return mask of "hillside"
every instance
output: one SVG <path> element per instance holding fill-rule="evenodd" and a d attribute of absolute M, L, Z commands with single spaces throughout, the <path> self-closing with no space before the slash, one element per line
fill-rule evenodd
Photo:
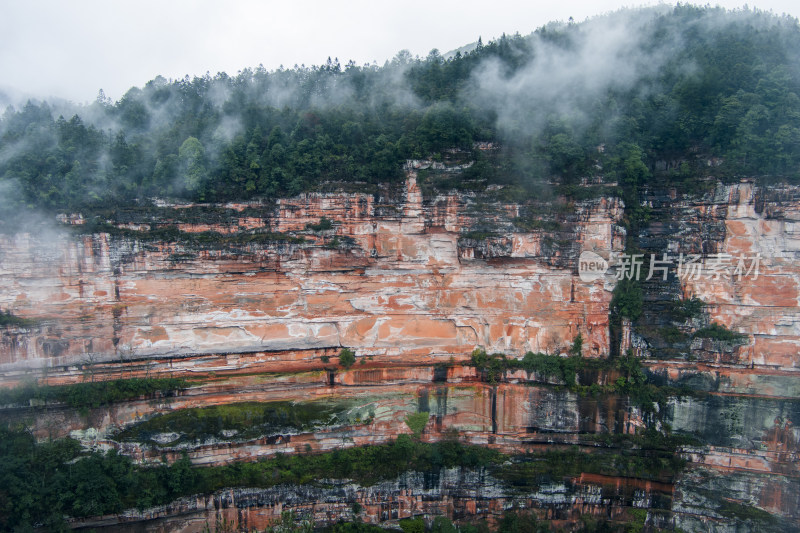
<path fill-rule="evenodd" d="M 101 96 L 91 106 L 35 102 L 4 112 L 0 131 L 0 530 L 185 531 L 291 531 L 453 533 L 552 531 L 793 531 L 800 527 L 800 118 L 800 27 L 796 20 L 759 12 L 666 6 L 614 13 L 579 24 L 550 24 L 526 36 L 506 36 L 444 59 L 435 50 L 422 60 L 402 52 L 383 66 L 329 64 L 170 81 L 158 77 L 113 103 Z"/>
<path fill-rule="evenodd" d="M 0 172 L 7 202 L 55 210 L 147 202 L 152 196 L 211 202 L 273 198 L 336 186 L 368 192 L 375 183 L 398 182 L 405 159 L 423 159 L 452 148 L 472 150 L 475 142 L 496 142 L 502 147 L 495 160 L 474 154 L 477 163 L 461 187 L 479 189 L 492 184 L 514 185 L 517 196 L 540 195 L 555 181 L 559 193 L 582 195 L 573 187 L 588 176 L 619 183 L 622 195 L 635 195 L 637 186 L 665 181 L 691 191 L 702 174 L 730 180 L 744 175 L 798 179 L 800 116 L 798 58 L 800 31 L 796 20 L 750 11 L 734 12 L 683 6 L 619 12 L 578 24 L 551 24 L 527 36 L 507 36 L 446 60 L 435 50 L 422 60 L 402 52 L 383 66 L 340 64 L 338 60 L 319 66 L 268 71 L 261 69 L 170 81 L 158 77 L 113 103 L 101 96 L 88 107 L 30 102 L 20 109 L 8 109 L 0 122 Z"/>

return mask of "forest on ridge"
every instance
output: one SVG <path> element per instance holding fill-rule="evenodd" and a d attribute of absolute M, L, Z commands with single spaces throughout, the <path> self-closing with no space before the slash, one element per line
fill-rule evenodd
<path fill-rule="evenodd" d="M 504 36 L 448 58 L 434 50 L 424 59 L 402 52 L 382 66 L 327 61 L 324 65 L 267 71 L 263 68 L 169 81 L 159 76 L 113 102 L 101 95 L 91 105 L 30 101 L 18 108 L 8 107 L 0 120 L 0 218 L 12 219 L 16 208 L 56 211 L 112 205 L 147 204 L 152 197 L 164 197 L 206 202 L 271 199 L 332 186 L 369 191 L 370 184 L 393 182 L 401 177 L 404 159 L 438 157 L 447 149 L 469 150 L 476 163 L 457 187 L 479 189 L 491 184 L 508 185 L 509 200 L 545 194 L 586 195 L 578 186 L 587 177 L 617 185 L 610 192 L 631 199 L 654 179 L 691 192 L 700 176 L 711 174 L 719 180 L 766 176 L 795 181 L 800 177 L 800 32 L 796 19 L 750 10 L 736 11 L 682 5 L 616 12 L 580 23 L 552 23 L 526 36 Z M 495 142 L 499 149 L 489 152 L 473 148 L 476 142 Z"/>

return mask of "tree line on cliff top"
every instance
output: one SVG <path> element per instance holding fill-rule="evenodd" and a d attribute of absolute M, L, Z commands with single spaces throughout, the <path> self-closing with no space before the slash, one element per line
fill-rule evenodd
<path fill-rule="evenodd" d="M 201 201 L 268 199 L 318 189 L 323 182 L 346 183 L 350 188 L 401 180 L 404 159 L 438 156 L 451 147 L 469 151 L 477 163 L 466 175 L 474 184 L 509 184 L 521 200 L 555 183 L 559 192 L 579 195 L 581 178 L 600 176 L 619 185 L 617 192 L 632 201 L 640 188 L 656 181 L 691 190 L 699 173 L 721 178 L 770 175 L 792 180 L 800 178 L 800 36 L 797 19 L 750 10 L 736 11 L 680 5 L 617 12 L 580 23 L 552 23 L 527 36 L 505 36 L 445 58 L 436 49 L 423 59 L 402 52 L 382 66 L 327 61 L 324 65 L 267 71 L 263 68 L 169 81 L 159 76 L 113 102 L 101 93 L 91 105 L 33 101 L 5 111 L 0 122 L 0 211 L 22 207 L 55 210 L 140 202 L 156 196 Z M 491 153 L 474 148 L 477 141 L 495 141 L 500 148 Z"/>

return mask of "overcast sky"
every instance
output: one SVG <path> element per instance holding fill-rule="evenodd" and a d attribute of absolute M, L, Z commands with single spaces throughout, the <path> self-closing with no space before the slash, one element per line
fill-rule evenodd
<path fill-rule="evenodd" d="M 652 5 L 657 2 L 628 2 L 617 0 L 547 1 L 469 0 L 445 1 L 423 0 L 287 1 L 138 0 L 134 2 L 99 0 L 3 0 L 0 6 L 0 91 L 16 100 L 28 95 L 43 98 L 58 96 L 80 103 L 93 100 L 101 87 L 115 101 L 132 86 L 141 86 L 159 74 L 170 79 L 225 71 L 232 75 L 244 68 L 262 64 L 268 69 L 299 64 L 321 64 L 330 56 L 339 58 L 343 64 L 351 58 L 359 64 L 375 61 L 381 64 L 403 48 L 423 57 L 435 47 L 443 53 L 482 38 L 485 42 L 506 32 L 526 34 L 551 20 L 566 20 L 571 16 L 577 21 L 625 6 Z M 749 6 L 799 16 L 800 10 L 794 0 L 757 0 Z M 739 9 L 744 2 L 722 1 L 714 4 Z"/>

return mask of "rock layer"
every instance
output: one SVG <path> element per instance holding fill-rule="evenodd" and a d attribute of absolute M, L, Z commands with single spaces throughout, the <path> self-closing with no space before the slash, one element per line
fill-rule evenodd
<path fill-rule="evenodd" d="M 412 171 L 407 181 L 404 202 L 386 216 L 369 195 L 311 194 L 278 202 L 277 214 L 264 212 L 265 224 L 280 232 L 309 232 L 307 244 L 244 245 L 234 249 L 195 249 L 184 244 L 143 241 L 98 234 L 77 238 L 57 234 L 48 239 L 26 235 L 2 237 L 0 265 L 0 305 L 21 316 L 43 320 L 42 327 L 5 333 L 0 354 L 0 368 L 10 370 L 132 358 L 230 352 L 271 352 L 348 346 L 363 354 L 408 360 L 465 355 L 478 346 L 519 356 L 527 351 L 551 351 L 568 346 L 580 331 L 591 355 L 605 356 L 609 354 L 608 316 L 611 282 L 579 283 L 571 256 L 582 249 L 619 250 L 622 242 L 617 223 L 622 211 L 618 201 L 602 199 L 578 207 L 564 251 L 548 249 L 546 233 L 511 233 L 489 242 L 459 241 L 460 232 L 481 216 L 466 209 L 469 198 L 451 195 L 424 205 Z M 490 207 L 507 226 L 519 207 L 497 204 Z M 332 220 L 335 228 L 320 235 L 304 229 L 324 218 Z"/>
<path fill-rule="evenodd" d="M 281 200 L 274 206 L 226 206 L 230 220 L 180 222 L 182 206 L 171 207 L 175 221 L 112 220 L 119 230 L 78 236 L 65 230 L 45 236 L 0 236 L 0 308 L 39 322 L 35 327 L 5 327 L 0 344 L 0 375 L 7 386 L 32 378 L 51 383 L 147 376 L 201 377 L 207 380 L 169 398 L 145 398 L 79 413 L 63 407 L 3 409 L 3 419 L 29 421 L 38 437 L 70 435 L 97 449 L 116 448 L 142 462 L 176 459 L 185 451 L 197 465 L 213 465 L 286 453 L 323 452 L 343 446 L 384 443 L 410 431 L 403 421 L 412 412 L 432 413 L 421 439 L 434 442 L 457 430 L 462 440 L 514 453 L 575 444 L 588 451 L 607 435 L 632 435 L 653 421 L 625 397 L 578 395 L 556 379 L 510 370 L 489 384 L 464 363 L 476 347 L 517 357 L 528 351 L 565 353 L 579 332 L 584 340 L 583 356 L 606 357 L 618 347 L 641 356 L 653 382 L 691 389 L 695 393 L 669 399 L 659 421 L 678 433 L 697 436 L 699 443 L 680 450 L 692 463 L 671 483 L 659 485 L 636 478 L 606 477 L 589 473 L 523 494 L 476 471 L 445 471 L 433 480 L 415 472 L 370 488 L 344 481 L 332 488 L 298 487 L 230 491 L 180 500 L 167 507 L 74 523 L 77 528 L 102 526 L 197 531 L 220 515 L 244 525 L 262 527 L 290 508 L 321 523 L 350 518 L 352 502 L 364 507 L 363 519 L 377 523 L 410 516 L 497 517 L 511 505 L 530 509 L 557 524 L 572 525 L 583 513 L 625 520 L 631 508 L 648 509 L 647 525 L 691 530 L 748 531 L 765 527 L 763 512 L 774 517 L 773 530 L 797 528 L 800 498 L 799 315 L 800 191 L 789 187 L 759 188 L 748 182 L 720 187 L 703 198 L 680 198 L 662 190 L 647 193 L 652 222 L 630 239 L 646 255 L 699 255 L 705 275 L 676 277 L 674 262 L 666 279 L 645 280 L 646 317 L 615 332 L 609 306 L 622 266 L 616 261 L 602 278 L 587 283 L 578 276 L 577 257 L 587 249 L 611 260 L 626 248 L 620 201 L 601 198 L 578 203 L 558 223 L 521 225 L 529 207 L 458 193 L 423 199 L 412 165 L 403 191 L 388 195 L 312 194 Z M 157 435 L 147 443 L 117 439 L 118 432 L 170 412 L 238 402 L 352 400 L 367 416 L 340 426 L 238 439 L 235 432 L 173 446 L 175 435 Z M 707 275 L 719 255 L 759 257 L 758 275 Z M 680 323 L 670 316 L 671 301 L 695 295 L 707 304 L 702 314 Z M 742 335 L 736 341 L 690 335 L 714 322 Z M 336 363 L 342 346 L 356 351 L 357 363 L 346 371 Z M 263 240 L 227 240 L 219 235 L 241 236 L 254 229 L 276 232 Z M 153 229 L 179 225 L 180 239 L 154 240 Z M 581 385 L 608 385 L 620 376 L 580 376 Z M 663 330 L 685 339 L 674 346 L 664 345 Z"/>

